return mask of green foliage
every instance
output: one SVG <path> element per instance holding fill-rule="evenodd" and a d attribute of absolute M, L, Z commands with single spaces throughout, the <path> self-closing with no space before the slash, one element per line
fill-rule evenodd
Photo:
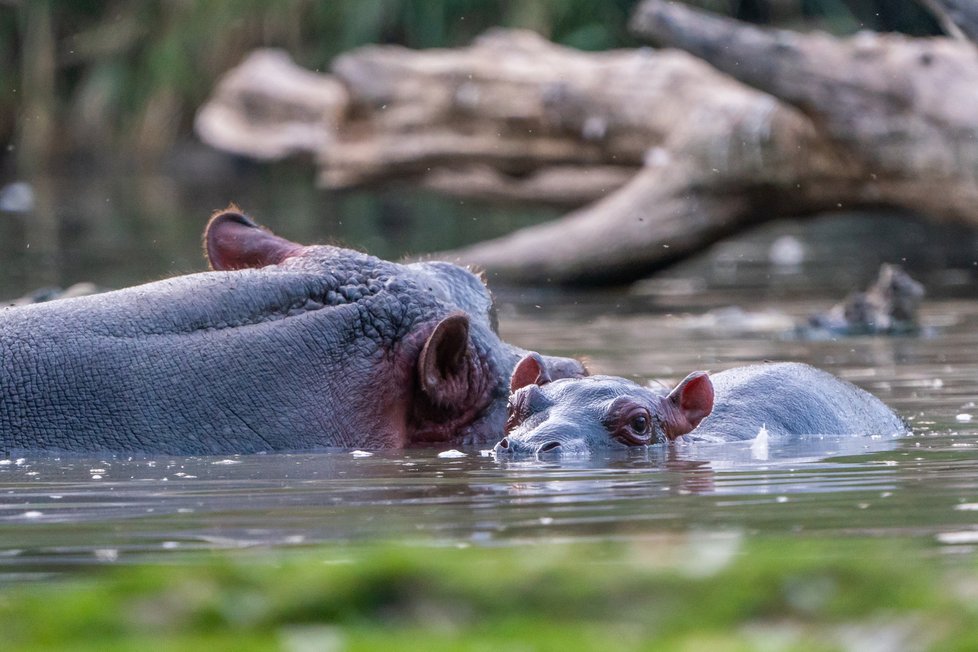
<path fill-rule="evenodd" d="M 912 649 L 968 649 L 977 642 L 978 616 L 968 595 L 978 577 L 972 564 L 950 570 L 922 546 L 882 540 L 743 540 L 737 537 L 718 537 L 719 555 L 693 536 L 690 541 L 638 541 L 626 544 L 548 544 L 500 549 L 443 549 L 366 545 L 354 549 L 333 547 L 294 553 L 254 553 L 184 559 L 181 564 L 120 568 L 106 574 L 16 588 L 0 596 L 0 620 L 6 650 L 51 649 L 325 649 L 367 650 L 512 649 L 557 650 L 580 649 L 759 649 L 829 650 L 852 646 L 854 636 L 874 640 L 889 636 Z"/>
<path fill-rule="evenodd" d="M 577 0 L 563 3 L 521 3 L 492 0 L 332 0 L 326 3 L 313 0 L 210 0 L 206 2 L 123 1 L 108 2 L 53 0 L 25 9 L 0 8 L 0 98 L 0 143 L 14 138 L 14 118 L 25 103 L 23 74 L 34 74 L 24 62 L 54 59 L 58 99 L 44 99 L 35 105 L 57 117 L 67 134 L 62 133 L 62 147 L 163 146 L 170 144 L 174 136 L 187 133 L 194 110 L 203 102 L 219 75 L 238 62 L 249 49 L 262 46 L 284 47 L 303 65 L 324 71 L 338 53 L 368 43 L 398 43 L 417 48 L 464 45 L 491 25 L 525 26 L 579 47 L 602 49 L 626 42 L 625 24 L 632 1 Z M 169 134 L 157 121 L 162 112 L 174 125 Z M 50 43 L 55 51 L 37 51 Z"/>

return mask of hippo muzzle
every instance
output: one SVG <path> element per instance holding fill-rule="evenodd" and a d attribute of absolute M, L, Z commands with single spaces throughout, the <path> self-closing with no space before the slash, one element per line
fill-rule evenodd
<path fill-rule="evenodd" d="M 591 450 L 584 432 L 575 424 L 560 420 L 550 420 L 527 432 L 514 432 L 500 440 L 493 449 L 497 459 L 533 456 L 544 456 L 585 455 L 590 454 Z"/>

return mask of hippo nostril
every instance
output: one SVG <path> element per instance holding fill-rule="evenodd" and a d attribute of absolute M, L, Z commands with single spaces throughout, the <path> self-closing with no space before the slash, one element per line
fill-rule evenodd
<path fill-rule="evenodd" d="M 502 449 L 508 449 L 510 445 L 509 439 L 504 437 L 500 442 L 498 442 L 497 446 Z"/>
<path fill-rule="evenodd" d="M 561 443 L 557 441 L 552 441 L 544 444 L 539 447 L 538 452 L 543 453 L 551 451 L 560 447 Z"/>

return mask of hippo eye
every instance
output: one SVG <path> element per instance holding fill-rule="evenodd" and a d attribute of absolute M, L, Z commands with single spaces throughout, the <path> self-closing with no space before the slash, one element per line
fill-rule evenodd
<path fill-rule="evenodd" d="M 603 423 L 613 438 L 622 443 L 629 446 L 649 445 L 657 440 L 656 425 L 654 418 L 647 407 L 628 397 L 619 397 L 609 409 L 608 415 Z"/>
<path fill-rule="evenodd" d="M 638 409 L 627 415 L 623 424 L 624 427 L 619 429 L 619 440 L 629 445 L 645 445 L 650 444 L 653 438 L 652 426 L 652 420 L 648 412 L 644 409 Z"/>
<path fill-rule="evenodd" d="M 633 417 L 632 418 L 628 426 L 637 434 L 642 435 L 647 432 L 650 424 L 650 420 L 647 415 L 641 414 Z"/>

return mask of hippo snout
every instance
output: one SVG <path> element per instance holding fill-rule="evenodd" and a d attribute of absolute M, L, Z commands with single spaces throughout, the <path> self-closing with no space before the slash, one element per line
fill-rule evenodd
<path fill-rule="evenodd" d="M 494 447 L 494 452 L 497 457 L 510 457 L 531 454 L 534 452 L 533 447 L 529 446 L 524 442 L 507 437 L 503 437 Z"/>
<path fill-rule="evenodd" d="M 516 433 L 506 436 L 495 445 L 494 452 L 498 459 L 508 458 L 541 456 L 586 455 L 590 450 L 584 439 L 574 433 L 548 428 L 542 428 L 530 433 Z"/>
<path fill-rule="evenodd" d="M 562 445 L 561 441 L 551 440 L 540 444 L 536 444 L 506 437 L 505 437 L 494 446 L 494 452 L 497 457 L 509 457 L 533 455 L 537 455 L 549 453 L 560 454 L 562 451 Z"/>

